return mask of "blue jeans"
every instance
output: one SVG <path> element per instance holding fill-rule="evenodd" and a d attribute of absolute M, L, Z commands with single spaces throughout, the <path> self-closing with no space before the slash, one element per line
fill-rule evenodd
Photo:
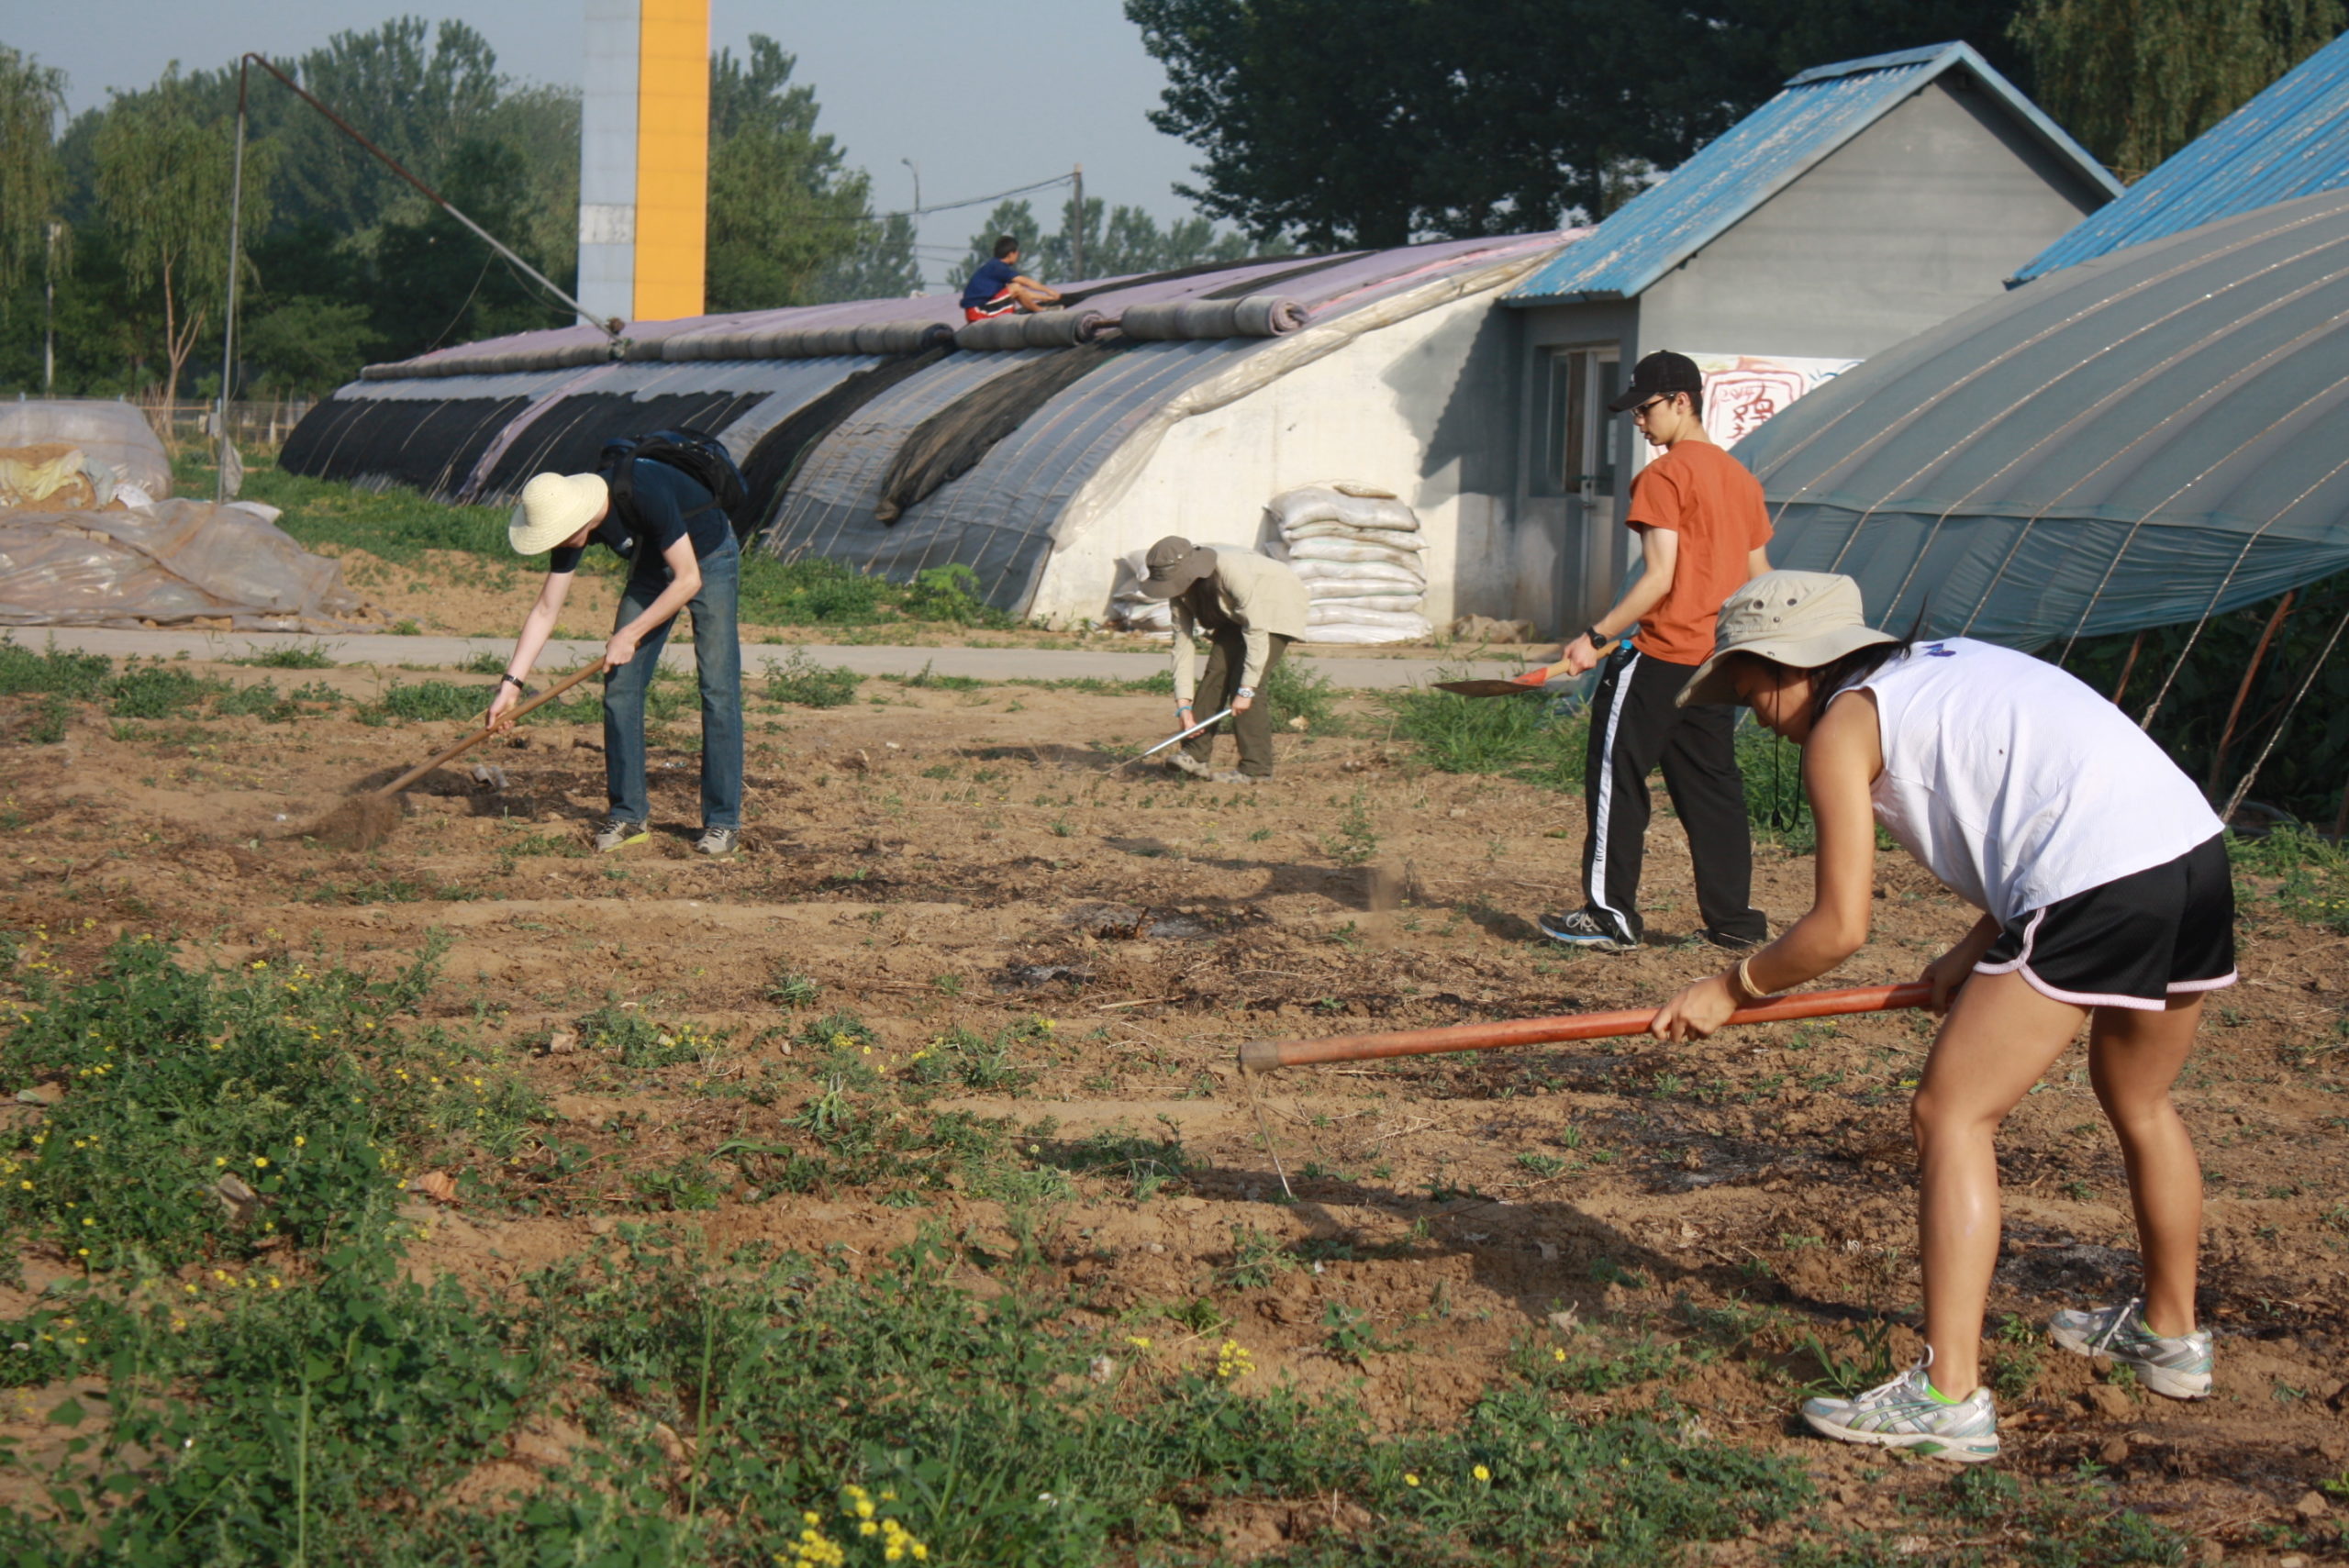
<path fill-rule="evenodd" d="M 701 560 L 702 587 L 685 607 L 692 617 L 701 705 L 702 737 L 701 800 L 703 827 L 740 828 L 744 766 L 740 652 L 737 624 L 740 557 L 731 539 L 720 551 Z M 607 674 L 604 702 L 607 795 L 612 817 L 638 823 L 650 821 L 644 721 L 645 696 L 674 620 L 650 629 L 630 663 Z M 667 584 L 630 578 L 617 615 L 615 629 L 643 613 Z"/>

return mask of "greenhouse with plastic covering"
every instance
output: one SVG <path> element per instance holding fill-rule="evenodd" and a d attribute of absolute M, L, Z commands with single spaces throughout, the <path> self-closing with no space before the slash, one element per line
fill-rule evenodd
<path fill-rule="evenodd" d="M 1550 618 L 1523 596 L 1556 546 L 1512 534 L 1512 347 L 1490 303 L 1573 236 L 1555 232 L 1320 256 L 1268 259 L 1071 286 L 1060 309 L 961 325 L 953 300 L 936 295 L 631 324 L 618 339 L 585 326 L 518 335 L 373 367 L 315 408 L 284 446 L 282 463 L 296 473 L 410 487 L 450 500 L 502 502 L 538 471 L 587 471 L 609 439 L 682 426 L 717 434 L 742 468 L 751 492 L 754 549 L 785 558 L 816 555 L 900 580 L 938 566 L 967 566 L 996 608 L 1063 624 L 1107 617 L 1130 558 L 1169 532 L 1215 543 L 1282 547 L 1273 500 L 1302 486 L 1342 484 L 1405 509 L 1417 520 L 1426 590 L 1416 611 L 1438 624 L 1465 613 Z"/>

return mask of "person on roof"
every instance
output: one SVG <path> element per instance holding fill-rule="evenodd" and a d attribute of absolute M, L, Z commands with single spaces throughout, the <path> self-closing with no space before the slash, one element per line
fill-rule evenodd
<path fill-rule="evenodd" d="M 998 238 L 993 248 L 993 259 L 979 265 L 964 287 L 961 301 L 967 323 L 1020 312 L 1035 313 L 1061 300 L 1060 293 L 1019 272 L 1020 247 L 1017 237 L 1008 235 Z"/>
<path fill-rule="evenodd" d="M 501 727 L 554 629 L 586 546 L 598 542 L 631 564 L 611 636 L 603 652 L 605 754 L 609 817 L 594 841 L 606 853 L 644 841 L 651 836 L 644 717 L 647 692 L 677 612 L 690 609 L 701 700 L 701 833 L 694 847 L 704 855 L 725 856 L 739 847 L 744 768 L 740 640 L 737 629 L 740 557 L 732 525 L 707 488 L 668 462 L 633 459 L 629 516 L 618 516 L 611 485 L 602 473 L 537 473 L 525 485 L 509 524 L 510 546 L 524 556 L 551 552 L 545 579 L 486 717 L 487 726 Z"/>
<path fill-rule="evenodd" d="M 2088 1025 L 2087 1076 L 2121 1147 L 2143 1258 L 2143 1285 L 2125 1304 L 2057 1311 L 2048 1327 L 2059 1347 L 2129 1367 L 2146 1389 L 2173 1399 L 2210 1396 L 2212 1336 L 2197 1326 L 2197 1252 L 2201 1224 L 2201 1172 L 2170 1091 L 2191 1052 L 2208 994 L 2236 983 L 2233 891 L 2223 828 L 2192 780 L 2119 708 L 2072 675 L 2032 655 L 1960 637 L 1905 642 L 1865 624 L 1857 583 L 1838 574 L 1778 570 L 1742 584 L 1720 613 L 1714 651 L 1676 695 L 1685 707 L 1747 706 L 1761 726 L 1798 745 L 1817 834 L 1814 905 L 1774 942 L 1675 995 L 1654 1018 L 1653 1032 L 1674 1042 L 1709 1036 L 1739 1009 L 1830 973 L 1862 947 L 1871 928 L 1878 827 L 1982 916 L 1922 973 L 1943 1020 L 1920 1074 L 1910 1110 L 1918 1162 L 1924 1354 L 1906 1373 L 1854 1397 L 1806 1400 L 1803 1418 L 1821 1435 L 1964 1462 L 1991 1460 L 2000 1449 L 1992 1394 L 1981 1382 L 1981 1335 L 2000 1234 L 1998 1128 Z"/>
<path fill-rule="evenodd" d="M 1229 705 L 1240 754 L 1238 771 L 1217 773 L 1210 770 L 1214 729 L 1204 730 L 1170 755 L 1169 766 L 1219 783 L 1257 783 L 1272 778 L 1271 714 L 1263 688 L 1292 642 L 1305 635 L 1310 598 L 1303 582 L 1287 565 L 1251 550 L 1197 546 L 1179 536 L 1167 536 L 1149 548 L 1141 591 L 1149 597 L 1169 601 L 1174 628 L 1173 669 L 1178 733 L 1194 726 L 1196 631 L 1206 628 L 1211 647 L 1205 674 L 1196 681 L 1196 707 L 1218 715 Z"/>
<path fill-rule="evenodd" d="M 1645 441 L 1661 450 L 1634 479 L 1626 523 L 1639 536 L 1644 571 L 1587 630 L 1569 639 L 1542 674 L 1580 674 L 1604 663 L 1589 708 L 1582 907 L 1538 917 L 1537 929 L 1555 941 L 1598 951 L 1620 952 L 1639 947 L 1644 929 L 1637 901 L 1650 806 L 1646 775 L 1659 764 L 1689 843 L 1703 938 L 1726 948 L 1749 947 L 1767 935 L 1765 916 L 1751 906 L 1752 849 L 1743 784 L 1735 757 L 1733 717 L 1725 708 L 1675 706 L 1675 697 L 1713 649 L 1714 617 L 1735 589 L 1769 567 L 1765 548 L 1771 533 L 1759 482 L 1704 432 L 1702 373 L 1692 359 L 1664 350 L 1639 361 L 1630 387 L 1608 406 L 1630 413 Z"/>

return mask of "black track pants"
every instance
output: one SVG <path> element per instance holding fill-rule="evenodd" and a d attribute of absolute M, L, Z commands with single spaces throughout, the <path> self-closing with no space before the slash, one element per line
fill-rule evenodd
<path fill-rule="evenodd" d="M 1736 945 L 1758 941 L 1767 934 L 1765 917 L 1750 906 L 1752 873 L 1750 826 L 1732 739 L 1737 709 L 1726 705 L 1675 706 L 1675 700 L 1696 667 L 1659 661 L 1625 644 L 1606 661 L 1593 698 L 1586 788 L 1587 825 L 1583 863 L 1586 906 L 1593 917 L 1620 938 L 1637 941 L 1643 930 L 1637 897 L 1651 804 L 1645 776 L 1660 763 L 1672 801 L 1688 837 L 1704 934 Z"/>

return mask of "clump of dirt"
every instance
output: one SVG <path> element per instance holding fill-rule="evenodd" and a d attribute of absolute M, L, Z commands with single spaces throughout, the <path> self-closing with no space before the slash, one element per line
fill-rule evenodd
<path fill-rule="evenodd" d="M 1532 936 L 1528 917 L 1573 896 L 1582 817 L 1575 799 L 1511 780 L 1436 773 L 1346 735 L 1282 736 L 1275 782 L 1238 789 L 1115 762 L 1163 727 L 1159 698 L 1030 688 L 944 690 L 874 683 L 852 706 L 818 711 L 752 701 L 745 849 L 722 862 L 694 855 L 698 769 L 690 701 L 654 722 L 652 842 L 607 857 L 589 849 L 605 801 L 596 728 L 535 722 L 484 747 L 489 784 L 425 781 L 390 837 L 354 851 L 289 836 L 343 795 L 455 738 L 451 727 L 361 724 L 349 706 L 300 720 L 134 721 L 78 710 L 63 742 L 0 752 L 0 928 L 78 918 L 58 951 L 84 964 L 118 930 L 175 931 L 217 962 L 315 954 L 389 973 L 446 940 L 427 1016 L 503 1061 L 549 1107 L 512 1163 L 461 1173 L 417 1263 L 501 1290 L 535 1266 L 601 1246 L 616 1218 L 663 1215 L 699 1227 L 718 1250 L 755 1240 L 848 1259 L 881 1258 L 931 1226 L 1084 1288 L 1094 1320 L 1129 1318 L 1161 1349 L 1241 1340 L 1263 1376 L 1315 1394 L 1347 1389 L 1390 1432 L 1455 1417 L 1538 1340 L 1576 1370 L 1562 1394 L 1594 1411 L 1666 1406 L 1725 1440 L 1801 1457 L 1837 1526 L 1898 1530 L 1904 1515 L 1882 1459 L 1809 1440 L 1789 1418 L 1804 1385 L 1875 1377 L 1913 1354 L 1919 1289 L 1907 1104 L 1933 1027 L 1916 1013 L 1769 1026 L 1669 1050 L 1642 1039 L 1294 1071 L 1246 1086 L 1233 1065 L 1241 1040 L 1653 1005 L 1709 969 L 1682 837 L 1667 815 L 1649 840 L 1650 946 L 1620 957 L 1566 952 Z M 2242 925 L 2243 985 L 2217 996 L 2177 1096 L 2208 1167 L 2204 1310 L 2219 1336 L 2218 1396 L 2199 1406 L 2157 1401 L 2044 1341 L 2047 1314 L 2133 1290 L 2136 1262 L 2123 1172 L 2076 1051 L 2019 1106 L 2000 1138 L 2008 1230 L 1990 1305 L 2008 1471 L 2074 1485 L 2241 1551 L 2338 1551 L 2325 1485 L 2349 1473 L 2349 1082 L 2341 1039 L 2349 947 L 2253 896 Z M 1905 982 L 1968 926 L 1968 913 L 1913 865 L 1882 859 L 1872 939 L 1835 984 Z M 988 1136 L 1025 1185 L 963 1175 L 976 1145 L 877 1143 L 863 1163 L 791 1164 L 832 1080 L 934 1138 Z M 1755 898 L 1780 923 L 1808 906 L 1809 862 L 1765 847 Z M 1359 810 L 1346 849 L 1367 836 L 1385 877 L 1330 858 L 1337 819 Z M 650 1019 L 626 1049 L 581 1037 L 582 1018 Z M 1359 731 L 1378 732 L 1369 699 L 1347 699 Z"/>

